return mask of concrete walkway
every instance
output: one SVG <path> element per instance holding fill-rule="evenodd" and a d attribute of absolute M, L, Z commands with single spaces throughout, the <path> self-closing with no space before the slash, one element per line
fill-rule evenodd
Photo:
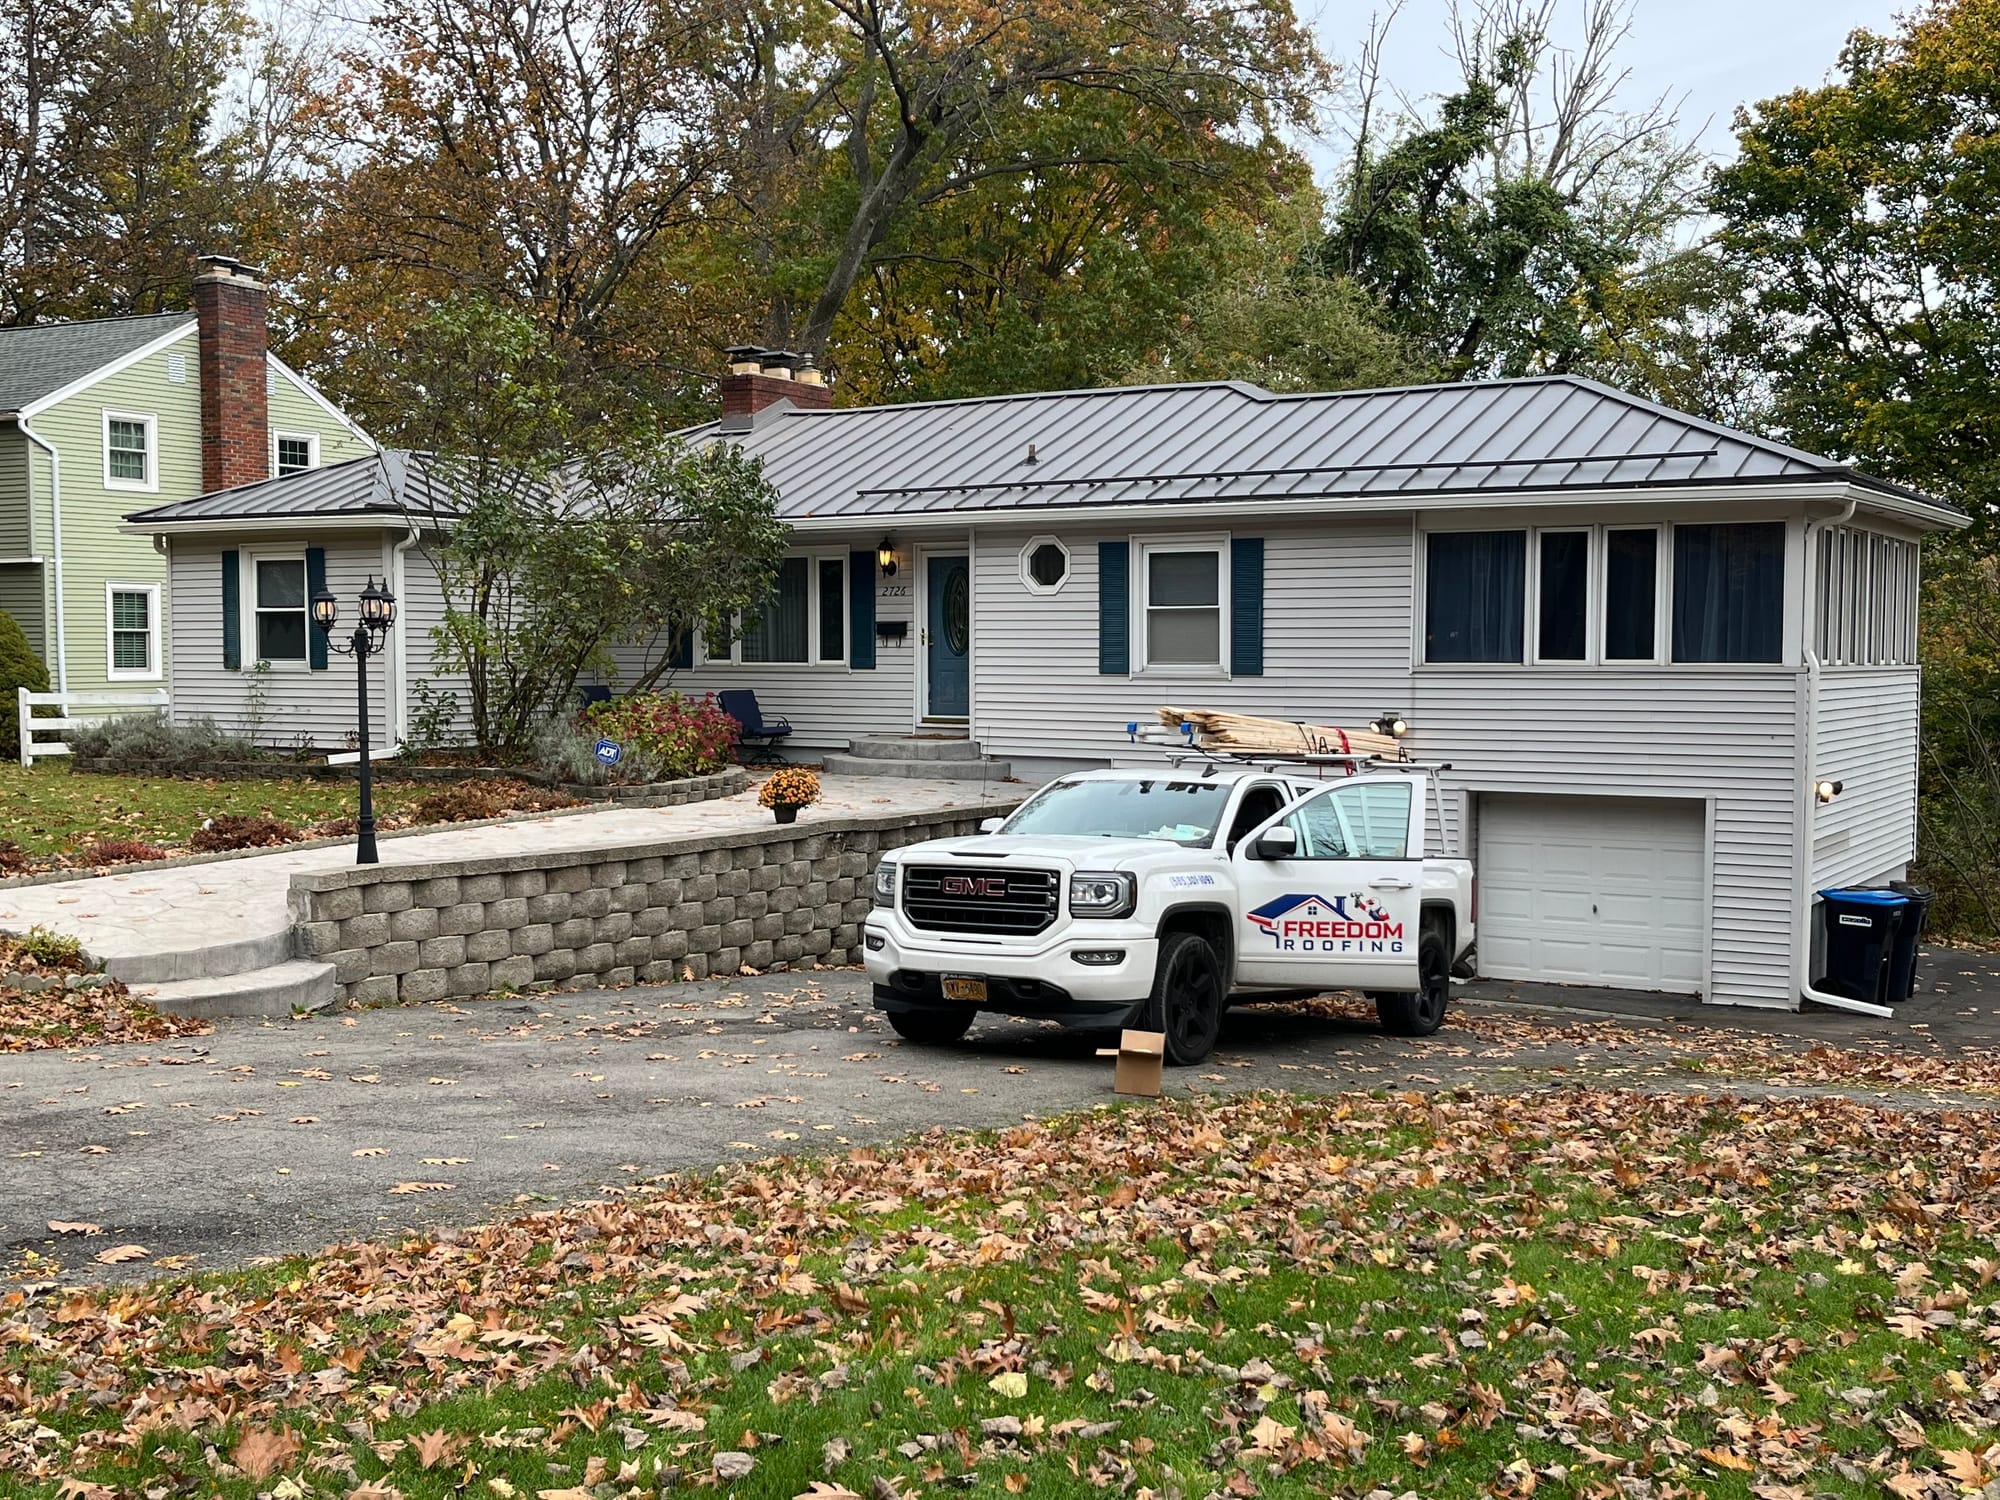
<path fill-rule="evenodd" d="M 79 937 L 87 952 L 128 983 L 160 982 L 234 970 L 190 969 L 176 961 L 233 947 L 243 951 L 236 968 L 278 963 L 292 953 L 287 894 L 292 874 L 345 868 L 353 863 L 352 845 L 341 844 L 161 869 L 143 869 L 52 884 L 0 889 L 0 931 L 19 932 L 38 925 Z M 383 867 L 545 850 L 611 849 L 708 832 L 722 834 L 771 825 L 772 814 L 757 805 L 755 788 L 732 797 L 674 807 L 617 808 L 383 838 L 379 849 Z M 991 800 L 996 790 L 977 781 L 826 776 L 822 780 L 823 802 L 800 813 L 799 828 L 836 816 L 934 812 Z"/>

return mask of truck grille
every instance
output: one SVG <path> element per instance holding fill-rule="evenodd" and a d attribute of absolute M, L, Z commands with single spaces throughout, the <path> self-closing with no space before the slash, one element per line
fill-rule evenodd
<path fill-rule="evenodd" d="M 928 930 L 1017 935 L 1036 935 L 1053 925 L 1058 913 L 1058 878 L 1054 871 L 1016 868 L 914 866 L 904 872 L 904 912 L 911 925 Z"/>

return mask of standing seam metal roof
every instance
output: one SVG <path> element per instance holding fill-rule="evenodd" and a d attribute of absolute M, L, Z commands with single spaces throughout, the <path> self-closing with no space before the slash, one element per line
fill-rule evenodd
<path fill-rule="evenodd" d="M 1897 496 L 1910 493 L 1820 457 L 1703 421 L 1587 380 L 1552 378 L 1280 396 L 1237 382 L 1111 388 L 893 406 L 807 410 L 770 407 L 745 426 L 710 423 L 681 435 L 692 442 L 739 442 L 778 490 L 780 517 L 882 519 L 933 513 L 1005 513 L 1149 503 L 1405 497 L 1415 506 L 1456 496 L 1845 479 Z M 447 509 L 422 455 L 390 452 L 134 513 L 134 523 L 349 514 Z M 1957 511 L 1928 500 L 1944 519 Z"/>

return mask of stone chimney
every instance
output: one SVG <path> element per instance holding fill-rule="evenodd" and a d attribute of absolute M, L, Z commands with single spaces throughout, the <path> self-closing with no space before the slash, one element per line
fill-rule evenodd
<path fill-rule="evenodd" d="M 782 400 L 799 408 L 819 410 L 831 408 L 831 392 L 810 356 L 744 345 L 726 350 L 726 371 L 721 381 L 722 415 L 726 425 L 741 426 L 754 414 Z"/>
<path fill-rule="evenodd" d="M 210 255 L 199 258 L 193 289 L 198 335 L 204 491 L 214 491 L 269 478 L 266 288 L 260 271 L 228 256 Z"/>

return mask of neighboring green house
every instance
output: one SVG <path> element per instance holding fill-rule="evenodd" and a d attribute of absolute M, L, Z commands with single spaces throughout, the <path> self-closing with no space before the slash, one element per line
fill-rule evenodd
<path fill-rule="evenodd" d="M 47 664 L 52 687 L 61 692 L 143 691 L 170 687 L 165 558 L 149 539 L 119 529 L 134 506 L 161 504 L 359 456 L 375 447 L 363 431 L 267 349 L 264 285 L 254 271 L 222 257 L 205 257 L 193 282 L 194 311 L 0 329 L 0 607 L 12 614 Z"/>

